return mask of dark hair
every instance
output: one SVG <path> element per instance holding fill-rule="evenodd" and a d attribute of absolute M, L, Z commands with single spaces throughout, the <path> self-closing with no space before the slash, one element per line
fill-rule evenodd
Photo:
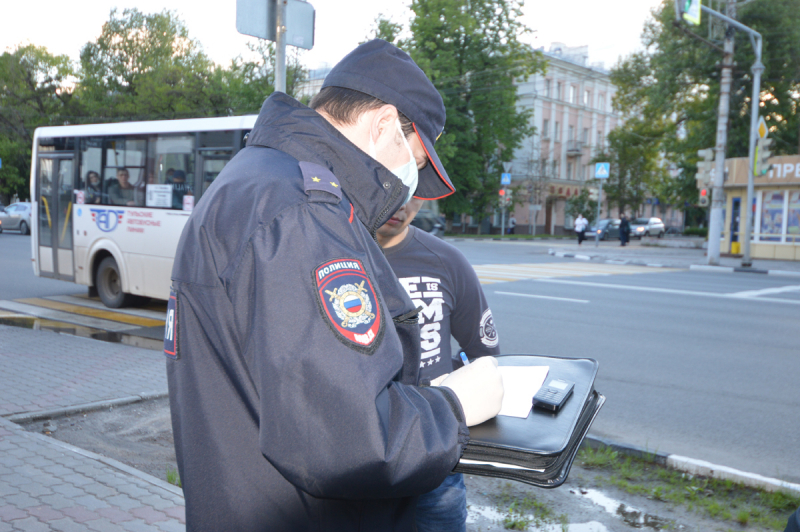
<path fill-rule="evenodd" d="M 91 178 L 92 176 L 93 175 L 99 178 L 100 178 L 100 176 L 98 172 L 91 170 L 89 170 L 86 175 L 87 180 Z"/>
<path fill-rule="evenodd" d="M 353 125 L 362 114 L 387 104 L 383 101 L 360 91 L 334 86 L 324 88 L 316 95 L 312 99 L 309 105 L 313 110 L 322 111 L 339 123 Z M 407 136 L 414 132 L 413 124 L 405 115 L 398 111 L 399 118 L 403 132 Z"/>

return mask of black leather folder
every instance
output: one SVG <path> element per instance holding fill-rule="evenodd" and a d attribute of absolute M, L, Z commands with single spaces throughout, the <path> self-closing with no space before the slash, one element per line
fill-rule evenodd
<path fill-rule="evenodd" d="M 461 473 L 510 479 L 545 488 L 554 488 L 562 484 L 566 479 L 578 449 L 606 398 L 593 388 L 599 364 L 593 359 L 572 359 L 549 356 L 529 355 L 502 355 L 497 357 L 500 366 L 550 366 L 547 379 L 558 378 L 575 383 L 572 396 L 557 413 L 534 407 L 526 419 L 507 416 L 498 416 L 488 421 L 470 428 L 470 440 L 455 471 Z M 499 465 L 475 464 L 474 462 L 491 462 Z"/>

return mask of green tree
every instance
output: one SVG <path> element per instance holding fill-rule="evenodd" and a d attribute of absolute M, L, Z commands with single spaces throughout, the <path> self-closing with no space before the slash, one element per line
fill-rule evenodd
<path fill-rule="evenodd" d="M 0 157 L 2 164 L 0 171 L 0 194 L 7 201 L 11 195 L 17 194 L 22 198 L 27 198 L 30 171 L 31 149 L 34 130 L 38 127 L 48 125 L 60 125 L 70 120 L 74 103 L 71 87 L 74 82 L 74 67 L 67 56 L 53 56 L 45 48 L 32 45 L 25 45 L 0 55 Z"/>
<path fill-rule="evenodd" d="M 97 40 L 86 44 L 80 53 L 81 77 L 77 92 L 86 115 L 93 121 L 103 120 L 164 119 L 188 117 L 224 115 L 228 113 L 228 100 L 221 84 L 222 78 L 213 64 L 203 52 L 198 42 L 190 38 L 184 23 L 172 12 L 166 10 L 155 14 L 145 14 L 134 8 L 124 10 L 121 16 L 113 9 Z"/>
<path fill-rule="evenodd" d="M 597 215 L 597 201 L 590 199 L 589 189 L 585 188 L 576 196 L 574 196 L 566 201 L 565 212 L 568 215 L 573 218 L 577 218 L 577 214 L 582 214 L 588 221 L 590 225 L 595 223 Z"/>
<path fill-rule="evenodd" d="M 440 201 L 440 207 L 449 217 L 466 212 L 480 221 L 498 202 L 497 192 L 504 162 L 509 162 L 522 140 L 532 132 L 529 122 L 532 111 L 517 109 L 518 96 L 514 80 L 543 70 L 544 62 L 541 56 L 518 39 L 529 31 L 520 21 L 522 1 L 515 0 L 412 0 L 411 9 L 415 15 L 410 24 L 411 38 L 406 45 L 412 57 L 425 72 L 442 95 L 447 113 L 445 131 L 437 143 L 437 151 L 456 188 L 456 193 Z"/>
<path fill-rule="evenodd" d="M 625 115 L 634 116 L 649 124 L 652 133 L 659 138 L 656 143 L 664 166 L 671 166 L 679 172 L 677 179 L 654 179 L 653 191 L 663 195 L 673 204 L 696 203 L 697 192 L 694 180 L 698 150 L 715 145 L 720 86 L 719 64 L 722 54 L 674 26 L 674 0 L 664 0 L 645 24 L 642 36 L 643 50 L 626 57 L 612 70 L 611 77 L 617 88 L 614 105 Z M 800 11 L 795 0 L 756 0 L 738 6 L 737 20 L 760 32 L 764 39 L 763 61 L 766 68 L 762 78 L 761 112 L 769 125 L 777 154 L 797 153 L 800 126 Z M 754 61 L 754 52 L 747 36 L 736 32 L 734 81 L 732 85 L 727 157 L 744 157 L 748 155 L 752 77 L 749 69 Z M 720 44 L 725 32 L 711 17 L 704 17 L 703 26 L 692 30 Z M 724 12 L 724 3 L 716 1 L 713 7 Z"/>
<path fill-rule="evenodd" d="M 274 43 L 260 40 L 255 44 L 248 43 L 251 59 L 245 60 L 241 55 L 233 60 L 229 68 L 221 72 L 223 82 L 229 101 L 230 114 L 237 115 L 258 113 L 264 101 L 274 90 L 274 76 L 275 48 Z M 308 72 L 301 62 L 301 53 L 296 47 L 288 47 L 287 52 L 286 79 L 286 93 L 297 98 L 302 83 L 307 79 Z"/>

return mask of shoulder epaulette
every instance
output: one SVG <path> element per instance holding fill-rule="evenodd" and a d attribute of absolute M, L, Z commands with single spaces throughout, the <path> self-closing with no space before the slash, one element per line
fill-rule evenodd
<path fill-rule="evenodd" d="M 300 168 L 304 179 L 304 188 L 306 193 L 309 197 L 309 201 L 317 201 L 333 203 L 338 203 L 342 198 L 342 194 L 340 184 L 337 178 L 329 169 L 317 164 L 303 161 L 299 163 Z M 335 196 L 335 202 L 330 195 Z M 318 194 L 321 192 L 326 194 Z"/>

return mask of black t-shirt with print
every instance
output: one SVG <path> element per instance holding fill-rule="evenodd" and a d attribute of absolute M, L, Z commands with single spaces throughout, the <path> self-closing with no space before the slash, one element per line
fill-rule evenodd
<path fill-rule="evenodd" d="M 450 335 L 453 336 L 470 359 L 482 356 L 500 354 L 499 341 L 491 313 L 475 271 L 461 252 L 451 245 L 410 225 L 407 235 L 399 245 L 384 249 L 384 253 L 394 272 L 416 306 L 422 308 L 419 317 L 422 350 L 421 359 L 420 380 L 433 379 L 454 370 L 453 354 L 456 361 L 456 367 L 460 367 L 458 353 L 451 353 Z"/>

